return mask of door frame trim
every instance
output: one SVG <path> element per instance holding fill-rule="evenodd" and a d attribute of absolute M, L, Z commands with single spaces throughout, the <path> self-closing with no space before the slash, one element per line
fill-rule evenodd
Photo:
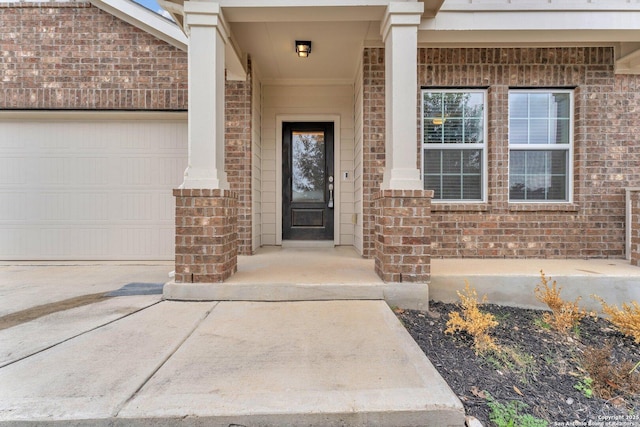
<path fill-rule="evenodd" d="M 334 127 L 334 181 L 335 185 L 334 202 L 334 236 L 333 241 L 335 245 L 340 245 L 341 191 L 341 181 L 340 177 L 341 169 L 340 157 L 341 139 L 340 115 L 336 114 L 284 114 L 282 115 L 276 115 L 276 206 L 276 245 L 282 245 L 282 217 L 283 213 L 282 208 L 283 199 L 282 190 L 282 141 L 283 136 L 282 127 L 284 122 L 332 122 Z"/>

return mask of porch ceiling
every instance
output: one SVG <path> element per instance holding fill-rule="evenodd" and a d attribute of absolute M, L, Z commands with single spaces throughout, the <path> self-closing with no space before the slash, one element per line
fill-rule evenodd
<path fill-rule="evenodd" d="M 257 68 L 264 83 L 290 83 L 316 81 L 339 83 L 351 83 L 355 76 L 362 48 L 368 38 L 380 39 L 379 27 L 389 0 L 335 0 L 313 1 L 271 0 L 266 7 L 264 1 L 238 0 L 222 0 L 221 4 L 226 18 L 230 25 L 234 42 L 244 54 L 248 54 Z M 294 40 L 310 40 L 312 44 L 312 52 L 308 58 L 300 58 L 294 53 Z"/>
<path fill-rule="evenodd" d="M 232 32 L 236 42 L 243 52 L 249 54 L 256 65 L 264 83 L 274 83 L 278 82 L 291 83 L 300 80 L 328 81 L 337 83 L 352 82 L 356 72 L 362 46 L 369 32 L 378 33 L 379 22 L 362 21 L 358 22 L 239 22 L 231 23 Z M 294 40 L 310 40 L 312 44 L 312 52 L 308 58 L 299 58 L 295 52 Z"/>

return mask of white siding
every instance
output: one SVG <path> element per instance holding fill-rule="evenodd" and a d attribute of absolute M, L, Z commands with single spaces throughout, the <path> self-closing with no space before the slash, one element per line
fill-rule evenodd
<path fill-rule="evenodd" d="M 355 214 L 354 235 L 354 246 L 359 254 L 363 254 L 363 228 L 362 224 L 363 206 L 363 66 L 361 61 L 358 68 L 356 78 L 354 92 L 355 103 L 354 107 L 355 127 L 354 158 L 354 210 Z"/>
<path fill-rule="evenodd" d="M 96 113 L 70 114 L 62 119 L 61 113 L 52 113 L 49 119 L 45 113 L 39 113 L 36 119 L 27 114 L 21 119 L 3 117 L 0 123 L 0 260 L 143 260 L 172 259 L 174 255 L 174 200 L 171 190 L 181 184 L 187 156 L 186 114 L 162 115 L 156 121 L 153 115 L 128 114 L 127 119 Z"/>
<path fill-rule="evenodd" d="M 261 129 L 261 113 L 262 97 L 261 84 L 259 78 L 254 71 L 252 82 L 252 181 L 252 206 L 253 210 L 252 215 L 252 228 L 252 250 L 254 251 L 262 246 L 262 152 Z"/>
<path fill-rule="evenodd" d="M 335 140 L 335 148 L 340 150 L 340 164 L 335 165 L 336 179 L 340 180 L 340 217 L 335 219 L 339 226 L 340 234 L 336 243 L 342 245 L 354 245 L 354 229 L 351 216 L 354 212 L 354 94 L 352 85 L 290 85 L 263 85 L 262 126 L 262 245 L 274 245 L 278 242 L 276 222 L 282 220 L 278 216 L 277 199 L 276 194 L 282 190 L 276 187 L 276 176 L 281 174 L 281 165 L 275 160 L 280 156 L 276 154 L 277 116 L 293 117 L 299 115 L 301 121 L 310 116 L 336 115 L 340 117 L 340 140 Z M 344 180 L 344 172 L 348 173 L 348 179 Z"/>

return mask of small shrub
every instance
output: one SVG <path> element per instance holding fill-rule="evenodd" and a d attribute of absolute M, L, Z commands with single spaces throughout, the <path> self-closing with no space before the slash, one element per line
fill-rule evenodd
<path fill-rule="evenodd" d="M 592 380 L 590 386 L 594 394 L 599 397 L 605 399 L 609 399 L 617 395 L 626 393 L 632 395 L 640 392 L 640 373 L 637 372 L 633 363 L 629 361 L 624 361 L 614 365 L 613 360 L 612 347 L 610 344 L 600 348 L 592 347 L 587 347 L 582 358 L 582 365 Z"/>
<path fill-rule="evenodd" d="M 537 418 L 530 414 L 523 414 L 522 412 L 528 408 L 528 405 L 520 401 L 509 401 L 506 405 L 498 402 L 490 395 L 487 392 L 488 405 L 490 409 L 489 420 L 499 427 L 548 427 L 548 422 L 542 419 Z"/>
<path fill-rule="evenodd" d="M 611 323 L 622 333 L 634 339 L 635 343 L 640 344 L 640 306 L 637 302 L 633 301 L 629 304 L 625 303 L 622 304 L 622 310 L 618 309 L 618 307 L 609 305 L 601 298 L 594 295 L 593 297 L 601 303 L 603 308 L 603 312 L 608 315 Z"/>
<path fill-rule="evenodd" d="M 457 292 L 460 299 L 461 312 L 450 312 L 449 319 L 446 324 L 447 328 L 444 333 L 466 332 L 474 339 L 474 349 L 477 355 L 489 351 L 499 351 L 499 347 L 488 333 L 493 328 L 499 324 L 491 313 L 484 313 L 479 310 L 478 306 L 486 301 L 486 296 L 478 303 L 476 290 L 467 283 L 465 289 L 465 293 Z"/>
<path fill-rule="evenodd" d="M 575 329 L 581 319 L 587 315 L 586 311 L 578 307 L 579 297 L 573 302 L 564 301 L 560 296 L 560 292 L 562 288 L 558 287 L 555 279 L 549 288 L 549 280 L 541 269 L 541 281 L 534 290 L 536 298 L 547 305 L 552 313 L 543 313 L 543 321 L 551 325 L 554 329 L 563 334 L 568 334 L 569 330 Z"/>
<path fill-rule="evenodd" d="M 589 377 L 584 377 L 578 383 L 574 385 L 574 388 L 582 392 L 583 395 L 588 398 L 592 398 L 593 396 L 593 380 Z"/>

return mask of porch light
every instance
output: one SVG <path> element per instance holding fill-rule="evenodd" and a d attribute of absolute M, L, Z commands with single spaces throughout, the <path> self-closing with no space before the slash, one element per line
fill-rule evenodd
<path fill-rule="evenodd" d="M 311 51 L 311 41 L 296 41 L 295 44 L 295 49 L 298 56 L 304 58 L 308 57 Z"/>

